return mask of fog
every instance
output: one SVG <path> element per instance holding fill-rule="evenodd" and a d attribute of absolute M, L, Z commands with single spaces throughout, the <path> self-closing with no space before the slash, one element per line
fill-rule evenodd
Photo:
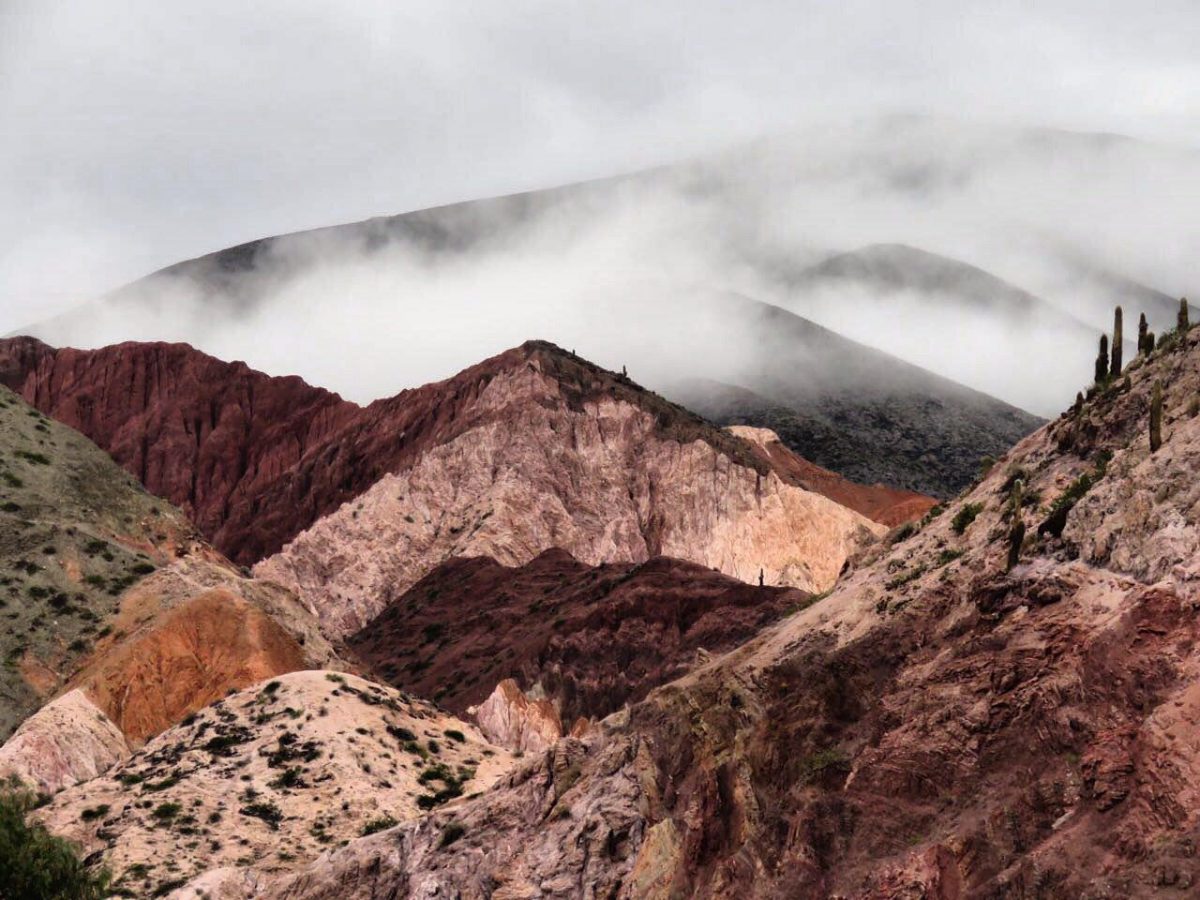
<path fill-rule="evenodd" d="M 277 374 L 295 373 L 361 402 L 439 377 L 531 337 L 546 337 L 655 385 L 696 374 L 734 378 L 760 340 L 715 300 L 732 292 L 782 307 L 934 372 L 1045 415 L 1061 409 L 1089 377 L 1096 339 L 1121 301 L 1131 322 L 1144 305 L 1160 329 L 1170 322 L 1169 301 L 1198 284 L 1200 67 L 1193 59 L 1200 22 L 1192 3 L 1071 2 L 974 6 L 946 3 L 777 3 L 425 5 L 375 3 L 125 4 L 103 11 L 82 2 L 11 2 L 0 7 L 0 119 L 11 138 L 0 145 L 0 330 L 32 331 L 53 342 L 90 346 L 128 339 L 179 339 Z M 831 255 L 896 242 L 976 266 L 1045 301 L 1032 310 L 901 285 L 810 283 L 804 270 Z M 465 208 L 438 219 L 440 244 L 383 226 L 297 235 L 262 249 L 248 274 L 157 278 L 111 293 L 152 269 L 261 236 L 656 167 L 651 173 L 557 193 L 546 200 Z"/>

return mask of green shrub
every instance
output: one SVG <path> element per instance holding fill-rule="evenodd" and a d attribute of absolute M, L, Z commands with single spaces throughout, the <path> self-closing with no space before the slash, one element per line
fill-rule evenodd
<path fill-rule="evenodd" d="M 983 509 L 983 503 L 965 503 L 958 511 L 955 515 L 951 523 L 952 530 L 957 534 L 961 535 L 972 523 Z"/>
<path fill-rule="evenodd" d="M 282 811 L 273 802 L 254 802 L 243 807 L 238 811 L 243 815 L 260 819 L 273 830 L 277 830 L 279 822 L 283 819 Z"/>
<path fill-rule="evenodd" d="M 459 730 L 453 729 L 448 729 L 443 732 L 446 737 L 459 743 L 466 743 L 466 736 Z"/>
<path fill-rule="evenodd" d="M 385 815 L 370 821 L 363 825 L 360 835 L 365 836 L 389 829 L 398 824 L 397 820 L 389 815 Z"/>
<path fill-rule="evenodd" d="M 88 871 L 68 842 L 52 835 L 41 825 L 27 821 L 27 814 L 34 805 L 32 796 L 23 791 L 7 790 L 0 792 L 0 898 L 60 898 L 64 900 L 88 900 L 108 896 L 109 874 L 104 870 Z"/>
<path fill-rule="evenodd" d="M 452 821 L 445 826 L 442 831 L 439 847 L 444 848 L 452 844 L 461 838 L 466 832 L 465 826 L 458 822 Z"/>
<path fill-rule="evenodd" d="M 183 808 L 179 802 L 165 802 L 160 804 L 154 809 L 152 814 L 154 818 L 162 822 L 166 822 L 175 818 Z"/>

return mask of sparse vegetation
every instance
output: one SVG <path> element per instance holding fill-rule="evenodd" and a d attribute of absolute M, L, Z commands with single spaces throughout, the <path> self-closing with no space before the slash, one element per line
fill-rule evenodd
<path fill-rule="evenodd" d="M 451 821 L 443 828 L 439 845 L 440 848 L 444 848 L 454 843 L 458 840 L 466 833 L 466 829 L 464 825 L 456 821 Z"/>
<path fill-rule="evenodd" d="M 360 832 L 361 836 L 365 836 L 389 829 L 397 825 L 398 821 L 390 815 L 383 815 L 364 824 Z"/>
<path fill-rule="evenodd" d="M 952 531 L 961 536 L 974 521 L 978 515 L 983 509 L 983 503 L 965 503 L 958 511 L 952 520 L 951 525 Z"/>

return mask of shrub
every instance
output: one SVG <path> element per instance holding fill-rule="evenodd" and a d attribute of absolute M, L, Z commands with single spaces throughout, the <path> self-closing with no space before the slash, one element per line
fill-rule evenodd
<path fill-rule="evenodd" d="M 452 844 L 461 838 L 466 832 L 465 826 L 458 822 L 452 821 L 445 826 L 442 831 L 439 847 L 444 848 Z"/>
<path fill-rule="evenodd" d="M 379 832 L 393 827 L 399 823 L 391 815 L 383 815 L 364 824 L 361 830 L 361 835 L 365 836 Z"/>
<path fill-rule="evenodd" d="M 106 804 L 102 804 L 95 807 L 85 808 L 81 813 L 80 819 L 86 822 L 95 820 L 102 817 L 108 813 L 111 808 Z"/>
<path fill-rule="evenodd" d="M 448 729 L 443 732 L 446 737 L 459 743 L 466 743 L 466 736 L 459 730 L 453 729 Z"/>
<path fill-rule="evenodd" d="M 282 811 L 272 802 L 254 802 L 243 807 L 239 810 L 242 815 L 261 819 L 271 830 L 277 830 L 279 822 L 283 819 Z"/>
<path fill-rule="evenodd" d="M 0 792 L 0 898 L 61 898 L 65 900 L 90 900 L 108 895 L 109 874 L 103 870 L 89 872 L 68 842 L 52 835 L 42 825 L 27 821 L 27 813 L 33 808 L 34 800 L 27 792 L 8 790 Z"/>
<path fill-rule="evenodd" d="M 963 534 L 983 509 L 983 503 L 966 503 L 958 510 L 953 519 L 951 525 L 953 531 L 959 535 Z"/>

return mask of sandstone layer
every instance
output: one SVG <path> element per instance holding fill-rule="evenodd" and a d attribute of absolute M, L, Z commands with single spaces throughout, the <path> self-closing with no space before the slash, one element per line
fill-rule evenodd
<path fill-rule="evenodd" d="M 775 432 L 767 428 L 731 424 L 727 430 L 750 443 L 777 471 L 788 473 L 794 483 L 807 490 L 819 493 L 881 524 L 892 527 L 920 519 L 939 503 L 935 498 L 914 492 L 889 487 L 881 484 L 867 485 L 859 484 L 810 462 L 789 449 Z"/>
<path fill-rule="evenodd" d="M 130 754 L 131 750 L 122 732 L 81 690 L 75 689 L 53 700 L 26 720 L 0 749 L 0 779 L 14 777 L 42 794 L 53 794 L 66 787 L 94 778 Z"/>

